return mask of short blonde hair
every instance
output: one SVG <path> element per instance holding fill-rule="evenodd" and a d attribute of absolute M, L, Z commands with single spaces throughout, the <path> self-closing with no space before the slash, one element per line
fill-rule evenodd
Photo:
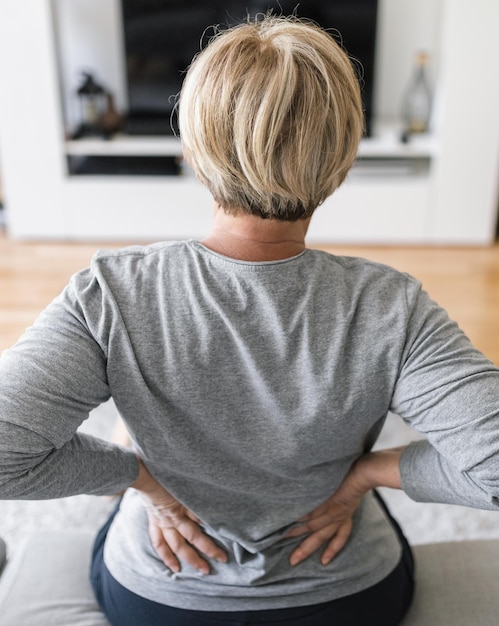
<path fill-rule="evenodd" d="M 205 184 L 219 205 L 230 213 L 241 211 L 262 217 L 291 221 L 307 217 L 342 183 L 355 159 L 364 127 L 364 121 L 358 79 L 347 55 L 328 33 L 314 24 L 292 17 L 267 16 L 262 19 L 241 24 L 218 34 L 193 61 L 184 80 L 179 103 L 179 127 L 185 157 L 201 182 Z"/>

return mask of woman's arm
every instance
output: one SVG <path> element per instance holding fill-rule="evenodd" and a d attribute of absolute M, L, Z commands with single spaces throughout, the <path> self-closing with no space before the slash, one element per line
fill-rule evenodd
<path fill-rule="evenodd" d="M 455 322 L 451 321 L 446 312 L 429 298 L 424 291 L 408 294 L 409 314 L 404 351 L 401 358 L 399 375 L 393 391 L 390 409 L 425 436 L 424 440 L 409 445 L 401 460 L 401 474 L 403 489 L 413 500 L 448 503 L 497 510 L 499 506 L 499 369 L 474 347 Z"/>
<path fill-rule="evenodd" d="M 323 564 L 329 562 L 346 543 L 352 528 L 352 516 L 365 493 L 373 488 L 384 486 L 403 489 L 413 500 L 458 504 L 494 510 L 499 509 L 499 369 L 472 346 L 468 339 L 442 308 L 433 302 L 418 288 L 408 295 L 409 316 L 405 348 L 390 408 L 427 437 L 423 440 L 411 443 L 407 447 L 368 453 L 354 464 L 337 491 L 323 504 L 303 518 L 302 523 L 288 534 L 295 537 L 305 533 L 311 533 L 291 555 L 292 565 L 300 562 L 321 546 L 326 545 L 322 557 Z"/>
<path fill-rule="evenodd" d="M 129 486 L 137 478 L 138 466 L 134 453 L 91 436 L 76 433 L 78 428 L 93 408 L 108 400 L 110 393 L 107 377 L 107 362 L 104 343 L 100 344 L 89 329 L 80 299 L 81 292 L 95 310 L 95 318 L 100 319 L 102 296 L 99 286 L 89 270 L 79 274 L 57 299 L 44 311 L 13 348 L 4 352 L 0 359 L 0 499 L 38 499 L 63 497 L 80 493 L 100 495 L 111 495 Z"/>
<path fill-rule="evenodd" d="M 135 456 L 132 452 L 85 434 L 76 434 L 66 443 L 59 447 L 55 446 L 53 442 L 24 427 L 0 420 L 0 499 L 36 500 L 60 498 L 83 493 L 94 495 L 112 495 L 127 488 L 137 476 L 138 468 Z"/>

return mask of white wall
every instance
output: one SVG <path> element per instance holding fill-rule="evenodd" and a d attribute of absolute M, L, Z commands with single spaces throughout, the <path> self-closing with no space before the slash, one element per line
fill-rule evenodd
<path fill-rule="evenodd" d="M 53 0 L 57 19 L 64 106 L 69 124 L 74 125 L 78 119 L 77 99 L 75 95 L 82 69 L 93 70 L 97 78 L 113 91 L 119 108 L 126 108 L 126 88 L 124 72 L 121 23 L 120 0 Z M 416 51 L 423 49 L 430 53 L 430 75 L 432 82 L 436 84 L 439 62 L 439 52 L 443 4 L 442 0 L 379 0 L 378 40 L 376 72 L 375 115 L 382 119 L 396 119 L 399 115 L 403 91 L 410 77 Z"/>

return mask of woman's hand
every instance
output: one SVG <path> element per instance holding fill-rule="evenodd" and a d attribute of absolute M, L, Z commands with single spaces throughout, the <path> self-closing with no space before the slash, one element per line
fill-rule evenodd
<path fill-rule="evenodd" d="M 321 556 L 321 563 L 326 566 L 345 545 L 351 532 L 353 516 L 366 492 L 353 481 L 353 467 L 347 475 L 336 492 L 330 498 L 299 520 L 301 524 L 290 531 L 286 537 L 297 537 L 307 533 L 310 535 L 291 553 L 290 564 L 295 566 L 307 558 L 320 547 L 327 544 Z"/>
<path fill-rule="evenodd" d="M 327 544 L 321 556 L 321 563 L 326 566 L 345 545 L 351 533 L 353 522 L 353 516 L 365 494 L 372 489 L 381 486 L 396 488 L 401 488 L 399 465 L 404 447 L 372 452 L 365 455 L 354 463 L 337 490 L 329 499 L 299 520 L 301 524 L 290 531 L 286 537 L 297 537 L 307 533 L 310 535 L 291 553 L 290 564 L 294 566 L 306 559 L 316 550 L 325 544 Z"/>
<path fill-rule="evenodd" d="M 149 527 L 149 533 L 152 545 L 165 564 L 174 572 L 180 572 L 180 559 L 205 574 L 210 573 L 210 565 L 199 553 L 222 562 L 227 562 L 227 555 L 212 539 L 203 532 L 200 526 L 200 520 L 190 511 L 178 501 L 152 477 L 143 462 L 139 459 L 139 475 L 136 481 L 131 486 L 140 492 L 144 502 L 148 517 Z"/>

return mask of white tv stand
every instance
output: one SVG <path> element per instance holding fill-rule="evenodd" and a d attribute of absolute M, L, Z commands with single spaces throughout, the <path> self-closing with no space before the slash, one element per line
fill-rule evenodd
<path fill-rule="evenodd" d="M 499 80 L 496 61 L 499 56 L 499 41 L 495 32 L 499 17 L 499 3 L 475 0 L 472 10 L 466 0 L 445 0 L 439 109 L 433 134 L 401 145 L 396 124 L 376 124 L 373 138 L 362 141 L 358 163 L 344 185 L 316 212 L 309 234 L 309 242 L 334 243 L 489 244 L 494 240 L 497 215 L 497 175 L 499 167 Z M 91 139 L 67 141 L 64 137 L 50 0 L 2 0 L 0 7 L 0 71 L 7 89 L 3 89 L 0 104 L 0 141 L 9 235 L 17 239 L 90 240 L 145 240 L 204 236 L 211 222 L 211 197 L 186 168 L 181 176 L 162 177 L 72 176 L 68 175 L 67 160 L 68 155 L 118 156 L 139 155 L 180 155 L 180 143 L 174 138 L 117 137 L 110 141 Z"/>
<path fill-rule="evenodd" d="M 432 163 L 438 148 L 431 137 L 416 137 L 408 144 L 400 144 L 398 128 L 386 126 L 377 129 L 375 137 L 363 140 L 359 152 L 359 159 L 345 185 L 316 212 L 308 238 L 312 241 L 337 240 L 341 237 L 352 241 L 364 236 L 366 241 L 394 240 L 417 242 L 424 238 L 428 218 Z M 102 201 L 95 206 L 99 213 L 90 219 L 82 204 L 77 212 L 81 216 L 86 215 L 85 224 L 81 217 L 77 228 L 80 235 L 87 232 L 90 237 L 111 237 L 126 238 L 130 236 L 150 237 L 151 233 L 171 237 L 201 236 L 209 226 L 211 215 L 211 199 L 195 178 L 188 167 L 184 166 L 180 177 L 150 178 L 135 177 L 125 180 L 108 176 L 73 176 L 67 181 L 70 188 L 77 189 L 80 198 L 85 194 L 107 195 L 109 204 L 118 204 L 121 212 L 126 211 L 126 217 L 116 220 L 114 210 L 112 221 L 104 227 L 102 215 Z M 110 141 L 87 139 L 65 142 L 65 153 L 74 157 L 90 155 L 112 159 L 127 156 L 181 156 L 180 142 L 174 138 L 158 138 L 117 136 Z M 121 194 L 125 185 L 130 196 L 125 201 Z M 134 193 L 142 195 L 143 201 L 138 200 Z M 138 209 L 134 202 L 140 202 L 142 208 Z"/>

